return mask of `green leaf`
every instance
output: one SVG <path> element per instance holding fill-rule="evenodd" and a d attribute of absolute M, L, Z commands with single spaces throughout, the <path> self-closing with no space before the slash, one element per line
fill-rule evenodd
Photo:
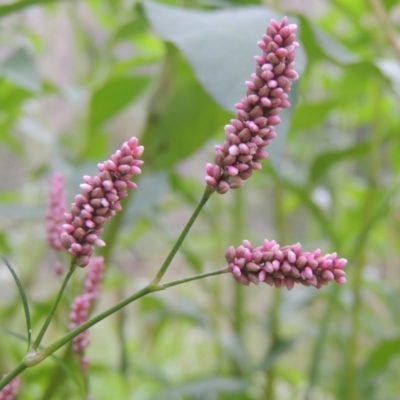
<path fill-rule="evenodd" d="M 0 8 L 0 17 L 3 17 L 12 13 L 17 12 L 24 9 L 25 8 L 35 5 L 45 4 L 49 4 L 57 2 L 60 2 L 60 0 L 24 0 L 22 1 L 16 1 L 10 4 L 1 5 Z"/>
<path fill-rule="evenodd" d="M 321 101 L 310 103 L 301 103 L 296 106 L 293 117 L 291 127 L 294 130 L 305 130 L 313 127 L 318 126 L 323 123 L 326 118 L 331 110 L 333 110 L 338 103 L 333 100 L 327 100 L 325 101 Z"/>
<path fill-rule="evenodd" d="M 377 379 L 380 375 L 384 374 L 385 370 L 392 358 L 400 356 L 400 336 L 389 339 L 385 339 L 379 342 L 371 352 L 370 352 L 365 361 L 358 371 L 358 383 L 364 390 L 365 395 L 369 392 L 374 389 L 374 386 L 378 385 Z"/>
<path fill-rule="evenodd" d="M 18 288 L 23 305 L 25 316 L 27 328 L 27 332 L 28 350 L 29 350 L 31 343 L 31 322 L 29 308 L 28 301 L 21 282 L 17 274 L 11 265 L 8 261 L 4 256 L 0 254 L 0 257 L 6 265 L 10 271 L 13 277 Z"/>
<path fill-rule="evenodd" d="M 171 42 L 178 47 L 188 61 L 200 83 L 215 101 L 227 110 L 234 111 L 234 104 L 244 97 L 246 92 L 245 81 L 249 79 L 255 68 L 253 56 L 260 53 L 257 43 L 265 32 L 267 25 L 271 19 L 282 19 L 283 15 L 276 12 L 266 7 L 240 7 L 232 9 L 209 11 L 190 10 L 176 7 L 172 7 L 148 1 L 144 3 L 145 11 L 155 31 L 164 39 Z M 301 74 L 305 66 L 305 57 L 303 51 L 299 48 L 296 59 L 296 70 Z M 296 18 L 291 17 L 291 21 L 296 22 Z"/>
<path fill-rule="evenodd" d="M 128 77 L 116 78 L 106 82 L 101 88 L 94 92 L 90 102 L 89 117 L 89 122 L 91 131 L 98 129 L 102 124 L 118 113 L 142 93 L 147 86 L 150 80 L 148 77 L 140 76 L 133 77 Z"/>
<path fill-rule="evenodd" d="M 24 49 L 22 48 L 17 50 L 13 53 L 0 64 L 0 75 L 17 85 L 31 92 L 38 92 L 41 87 L 41 81 L 33 57 Z"/>
<path fill-rule="evenodd" d="M 172 92 L 159 95 L 164 96 L 165 106 L 161 114 L 151 117 L 146 130 L 143 135 L 141 141 L 145 148 L 144 158 L 146 165 L 150 165 L 156 168 L 166 168 L 188 156 L 197 150 L 213 135 L 220 130 L 222 140 L 223 132 L 223 126 L 231 119 L 231 114 L 223 110 L 213 102 L 195 78 L 189 66 L 182 58 L 179 57 L 173 73 L 168 79 Z"/>
<path fill-rule="evenodd" d="M 310 174 L 309 181 L 313 183 L 317 182 L 326 172 L 332 165 L 338 162 L 348 159 L 354 160 L 355 159 L 364 156 L 367 152 L 370 146 L 368 142 L 361 142 L 349 147 L 343 149 L 330 151 L 325 152 L 317 156 L 315 160 L 314 160 L 310 169 Z"/>

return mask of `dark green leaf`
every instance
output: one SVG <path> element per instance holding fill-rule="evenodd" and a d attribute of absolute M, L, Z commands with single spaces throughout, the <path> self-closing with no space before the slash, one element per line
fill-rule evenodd
<path fill-rule="evenodd" d="M 344 149 L 325 152 L 318 155 L 312 164 L 310 170 L 310 174 L 309 181 L 313 183 L 317 182 L 326 172 L 330 167 L 336 163 L 340 162 L 344 160 L 349 159 L 353 160 L 360 157 L 364 156 L 367 152 L 369 147 L 370 146 L 368 142 L 361 142 L 349 147 Z"/>
<path fill-rule="evenodd" d="M 173 74 L 170 78 L 171 93 L 161 94 L 165 96 L 166 106 L 161 115 L 155 116 L 150 119 L 147 129 L 144 133 L 141 141 L 146 149 L 144 156 L 146 164 L 158 168 L 167 168 L 198 150 L 215 132 L 221 131 L 221 142 L 223 135 L 223 126 L 231 119 L 231 114 L 223 110 L 213 102 L 194 77 L 192 71 L 184 60 L 180 58 Z"/>
<path fill-rule="evenodd" d="M 27 334 L 28 350 L 29 350 L 31 343 L 31 321 L 30 317 L 29 306 L 27 298 L 21 282 L 17 274 L 11 265 L 8 261 L 4 256 L 0 255 L 0 257 L 6 265 L 11 273 L 18 288 L 24 309 L 27 328 Z"/>
<path fill-rule="evenodd" d="M 149 83 L 149 78 L 142 76 L 136 76 L 134 77 L 127 77 L 117 78 L 106 82 L 102 87 L 95 91 L 91 99 L 89 114 L 89 122 L 91 131 L 98 129 L 102 124 L 119 112 L 135 99 L 138 96 L 142 93 Z"/>

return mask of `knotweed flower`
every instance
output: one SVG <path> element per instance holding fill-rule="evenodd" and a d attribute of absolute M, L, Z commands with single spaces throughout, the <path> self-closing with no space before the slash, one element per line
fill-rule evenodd
<path fill-rule="evenodd" d="M 76 264 L 81 267 L 86 267 L 94 250 L 93 245 L 102 246 L 106 245 L 99 237 L 107 220 L 121 210 L 120 201 L 128 195 L 127 188 L 137 188 L 135 183 L 130 181 L 133 175 L 141 174 L 140 166 L 144 163 L 140 159 L 144 150 L 143 146 L 138 146 L 138 138 L 132 137 L 108 160 L 98 165 L 99 174 L 95 177 L 83 176 L 85 183 L 80 185 L 83 193 L 76 196 L 72 204 L 70 213 L 65 213 L 65 219 L 67 223 L 63 225 L 64 231 L 61 235 L 62 244 L 76 260 Z"/>
<path fill-rule="evenodd" d="M 292 245 L 281 247 L 274 241 L 265 240 L 262 246 L 253 248 L 249 241 L 245 240 L 239 248 L 229 247 L 225 255 L 229 267 L 236 281 L 247 286 L 251 282 L 257 284 L 264 282 L 277 288 L 284 287 L 291 291 L 295 283 L 300 283 L 307 286 L 313 286 L 319 289 L 330 281 L 335 281 L 340 284 L 346 283 L 346 275 L 343 269 L 347 262 L 347 260 L 343 258 L 338 259 L 336 253 L 328 254 L 322 257 L 319 249 L 312 252 L 303 252 L 300 243 Z"/>
<path fill-rule="evenodd" d="M 211 164 L 206 164 L 206 184 L 221 194 L 226 193 L 230 188 L 234 189 L 243 186 L 245 180 L 251 176 L 254 170 L 261 169 L 260 160 L 265 159 L 268 155 L 264 148 L 277 135 L 274 128 L 281 121 L 278 115 L 282 109 L 290 106 L 287 93 L 291 90 L 291 81 L 297 79 L 298 75 L 293 69 L 294 65 L 295 50 L 298 45 L 295 41 L 296 25 L 288 23 L 288 19 L 284 17 L 281 23 L 272 20 L 258 45 L 263 52 L 261 56 L 255 56 L 256 66 L 256 71 L 251 75 L 252 81 L 245 82 L 248 87 L 246 97 L 236 104 L 237 111 L 236 118 L 231 120 L 229 125 L 225 125 L 225 134 L 226 138 L 223 145 L 216 145 L 215 165 Z"/>
<path fill-rule="evenodd" d="M 0 400 L 13 400 L 16 395 L 18 391 L 20 382 L 20 378 L 16 377 L 7 385 L 1 390 L 0 391 Z"/>
<path fill-rule="evenodd" d="M 70 317 L 71 322 L 69 328 L 72 330 L 88 320 L 90 309 L 93 303 L 98 297 L 99 291 L 104 269 L 104 262 L 103 257 L 97 257 L 90 260 L 87 269 L 83 293 L 75 298 L 71 308 Z M 84 354 L 84 350 L 90 343 L 88 336 L 88 330 L 86 330 L 73 339 L 73 351 L 81 356 L 81 366 L 83 371 L 87 370 L 89 362 L 87 357 Z"/>
<path fill-rule="evenodd" d="M 47 242 L 55 251 L 62 251 L 63 247 L 61 241 L 60 236 L 63 231 L 63 225 L 65 222 L 64 214 L 66 210 L 66 200 L 64 180 L 61 174 L 55 173 L 51 181 L 48 199 L 48 205 L 46 214 L 47 228 Z"/>

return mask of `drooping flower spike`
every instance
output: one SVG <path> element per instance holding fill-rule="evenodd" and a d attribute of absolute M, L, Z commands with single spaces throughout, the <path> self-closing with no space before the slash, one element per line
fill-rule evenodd
<path fill-rule="evenodd" d="M 61 174 L 55 173 L 51 181 L 48 199 L 48 205 L 46 214 L 47 230 L 46 240 L 50 247 L 57 251 L 62 251 L 63 247 L 61 241 L 60 236 L 63 231 L 63 225 L 65 221 L 64 215 L 66 210 L 66 201 L 65 186 L 63 178 Z"/>
<path fill-rule="evenodd" d="M 100 284 L 103 276 L 104 266 L 104 261 L 103 257 L 96 257 L 91 259 L 86 270 L 86 275 L 83 293 L 75 298 L 71 307 L 70 318 L 71 322 L 69 328 L 72 330 L 88 320 L 88 318 L 91 306 L 98 297 L 100 288 Z M 83 371 L 87 371 L 89 363 L 87 356 L 85 354 L 85 349 L 90 343 L 88 330 L 86 330 L 73 339 L 73 351 L 81 357 L 81 367 Z"/>
<path fill-rule="evenodd" d="M 0 391 L 0 400 L 13 400 L 14 398 L 17 394 L 19 387 L 20 381 L 20 377 L 18 376 L 15 378 L 7 385 L 1 390 Z"/>
<path fill-rule="evenodd" d="M 133 175 L 141 174 L 140 166 L 144 163 L 140 159 L 144 150 L 143 146 L 138 146 L 138 138 L 132 137 L 108 160 L 98 165 L 99 174 L 95 177 L 83 176 L 85 183 L 80 185 L 83 193 L 76 196 L 72 204 L 70 213 L 65 214 L 66 224 L 63 225 L 64 231 L 61 235 L 62 244 L 75 259 L 78 266 L 84 267 L 88 264 L 94 249 L 94 245 L 99 246 L 106 245 L 99 237 L 107 220 L 121 210 L 120 201 L 128 195 L 127 188 L 137 188 L 135 183 L 130 181 Z"/>
<path fill-rule="evenodd" d="M 268 155 L 264 148 L 277 135 L 274 128 L 281 121 L 278 115 L 282 109 L 290 106 L 287 93 L 291 90 L 291 84 L 298 76 L 294 69 L 295 48 L 299 46 L 295 41 L 295 33 L 297 26 L 289 23 L 285 16 L 281 23 L 272 20 L 258 45 L 263 52 L 261 56 L 255 56 L 256 66 L 256 72 L 251 75 L 252 81 L 245 82 L 248 88 L 246 96 L 240 103 L 236 104 L 237 112 L 236 119 L 232 119 L 229 125 L 225 125 L 225 134 L 226 138 L 223 145 L 216 145 L 215 165 L 207 163 L 205 180 L 208 185 L 222 195 L 229 190 L 243 186 L 245 180 L 251 176 L 254 170 L 261 169 L 260 160 L 265 159 Z"/>
<path fill-rule="evenodd" d="M 253 248 L 249 241 L 244 240 L 241 246 L 237 247 L 230 246 L 225 255 L 229 267 L 236 281 L 244 285 L 249 285 L 251 282 L 257 284 L 264 282 L 277 288 L 285 287 L 290 291 L 296 282 L 308 286 L 313 286 L 319 289 L 330 281 L 335 281 L 340 284 L 346 283 L 346 275 L 343 269 L 347 262 L 345 258 L 338 258 L 336 253 L 328 254 L 321 257 L 321 251 L 318 249 L 312 252 L 303 252 L 300 243 L 292 245 L 281 247 L 274 241 L 265 240 L 262 246 Z"/>

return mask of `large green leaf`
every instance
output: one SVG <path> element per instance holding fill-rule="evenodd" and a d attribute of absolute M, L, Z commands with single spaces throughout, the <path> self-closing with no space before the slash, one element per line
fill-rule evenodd
<path fill-rule="evenodd" d="M 190 10 L 153 3 L 148 1 L 144 5 L 146 13 L 154 29 L 162 38 L 175 44 L 183 54 L 193 69 L 196 76 L 207 92 L 225 109 L 233 111 L 234 105 L 245 95 L 246 89 L 244 83 L 255 69 L 254 56 L 261 53 L 257 43 L 265 32 L 266 27 L 271 19 L 280 19 L 284 16 L 266 7 L 245 7 L 213 11 L 207 11 Z M 305 65 L 304 54 L 300 47 L 296 59 L 296 70 L 301 74 Z M 296 22 L 296 17 L 290 20 Z"/>
<path fill-rule="evenodd" d="M 190 10 L 167 6 L 150 2 L 145 2 L 145 10 L 152 26 L 161 37 L 177 46 L 183 54 L 192 68 L 196 77 L 208 94 L 219 104 L 227 110 L 233 111 L 235 103 L 239 102 L 245 95 L 246 89 L 244 82 L 249 79 L 255 68 L 253 56 L 260 53 L 257 44 L 271 19 L 281 19 L 282 15 L 265 7 L 251 7 L 209 11 Z M 293 108 L 282 113 L 283 123 L 277 127 L 278 138 L 271 142 L 269 150 L 274 167 L 278 170 L 281 157 L 290 123 Z M 296 59 L 296 70 L 301 74 L 305 66 L 305 54 L 299 47 Z M 289 97 L 293 105 L 296 101 L 294 89 Z M 185 100 L 189 101 L 190 93 Z M 295 18 L 290 19 L 296 23 Z"/>

